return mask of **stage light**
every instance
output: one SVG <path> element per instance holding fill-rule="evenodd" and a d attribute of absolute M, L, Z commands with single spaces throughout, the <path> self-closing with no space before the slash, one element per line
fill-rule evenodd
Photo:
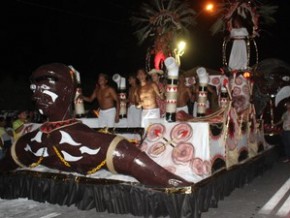
<path fill-rule="evenodd" d="M 246 70 L 243 74 L 243 77 L 247 79 L 249 79 L 251 77 L 251 73 L 247 71 Z"/>
<path fill-rule="evenodd" d="M 180 64 L 180 58 L 184 53 L 186 45 L 186 42 L 182 41 L 179 41 L 176 48 L 174 50 L 175 58 L 179 66 L 180 66 L 181 62 Z"/>
<path fill-rule="evenodd" d="M 214 10 L 214 4 L 212 3 L 207 3 L 205 7 L 205 10 L 211 12 Z"/>
<path fill-rule="evenodd" d="M 184 41 L 180 41 L 177 46 L 179 53 L 181 53 L 180 57 L 182 54 L 183 54 L 186 46 L 186 43 Z"/>

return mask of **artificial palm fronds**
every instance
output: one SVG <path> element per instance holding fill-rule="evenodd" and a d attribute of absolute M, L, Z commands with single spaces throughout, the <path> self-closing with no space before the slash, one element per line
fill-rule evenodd
<path fill-rule="evenodd" d="M 135 15 L 131 17 L 132 25 L 137 27 L 137 29 L 134 34 L 135 34 L 138 40 L 138 44 L 142 44 L 145 40 L 152 36 L 155 41 L 155 38 L 161 35 L 170 33 L 174 35 L 175 33 L 180 32 L 186 32 L 187 28 L 196 24 L 195 21 L 195 16 L 196 12 L 192 9 L 189 6 L 185 1 L 177 0 L 151 0 L 147 3 L 143 3 L 140 8 L 140 11 Z"/>
<path fill-rule="evenodd" d="M 265 24 L 266 25 L 270 25 L 276 22 L 275 18 L 272 15 L 278 10 L 278 6 L 272 5 L 264 5 L 258 8 L 258 12 L 260 16 L 262 19 L 261 18 L 261 23 Z"/>

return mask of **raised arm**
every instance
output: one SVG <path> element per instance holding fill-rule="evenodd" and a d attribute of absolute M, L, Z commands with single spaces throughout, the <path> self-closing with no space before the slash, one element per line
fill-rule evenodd
<path fill-rule="evenodd" d="M 98 92 L 97 88 L 95 88 L 92 94 L 90 95 L 92 96 L 86 97 L 87 96 L 82 96 L 83 100 L 87 102 L 91 102 L 90 103 L 95 99 L 96 99 L 97 95 L 97 90 Z"/>

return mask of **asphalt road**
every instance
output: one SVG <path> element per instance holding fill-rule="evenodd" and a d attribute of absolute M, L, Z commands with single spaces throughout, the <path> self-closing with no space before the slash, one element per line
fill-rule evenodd
<path fill-rule="evenodd" d="M 247 184 L 242 188 L 235 189 L 230 195 L 223 200 L 219 201 L 218 208 L 210 208 L 209 211 L 202 214 L 202 218 L 210 218 L 214 217 L 229 218 L 277 218 L 281 217 L 286 218 L 290 218 L 290 163 L 284 164 L 286 163 L 276 162 L 273 167 L 260 176 L 255 178 L 251 183 Z"/>
<path fill-rule="evenodd" d="M 242 188 L 237 188 L 227 197 L 223 200 L 219 201 L 218 208 L 210 208 L 208 212 L 202 213 L 202 218 L 211 218 L 215 217 L 228 218 L 290 218 L 290 163 L 282 163 L 278 161 L 262 175 L 254 179 L 251 183 L 247 184 Z M 76 218 L 98 217 L 115 218 L 132 218 L 136 216 L 104 213 L 97 213 L 94 209 L 87 211 L 82 211 L 73 206 L 69 207 L 36 202 L 31 200 L 24 199 L 6 200 L 0 199 L 0 218 L 7 218 Z"/>

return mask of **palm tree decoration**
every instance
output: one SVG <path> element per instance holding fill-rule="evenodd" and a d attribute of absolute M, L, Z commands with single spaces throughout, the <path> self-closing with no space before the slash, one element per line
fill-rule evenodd
<path fill-rule="evenodd" d="M 190 8 L 188 3 L 186 1 L 176 0 L 149 0 L 151 1 L 142 4 L 139 11 L 133 16 L 131 18 L 132 25 L 137 27 L 137 29 L 134 34 L 135 34 L 138 40 L 139 45 L 143 44 L 148 39 L 152 45 L 152 48 L 150 48 L 147 57 L 147 65 L 150 64 L 148 59 L 148 55 L 150 56 L 154 53 L 154 65 L 155 69 L 162 69 L 163 61 L 166 57 L 171 56 L 173 50 L 172 46 L 177 37 L 185 37 L 189 30 L 188 27 L 195 25 L 195 16 L 196 12 Z"/>

